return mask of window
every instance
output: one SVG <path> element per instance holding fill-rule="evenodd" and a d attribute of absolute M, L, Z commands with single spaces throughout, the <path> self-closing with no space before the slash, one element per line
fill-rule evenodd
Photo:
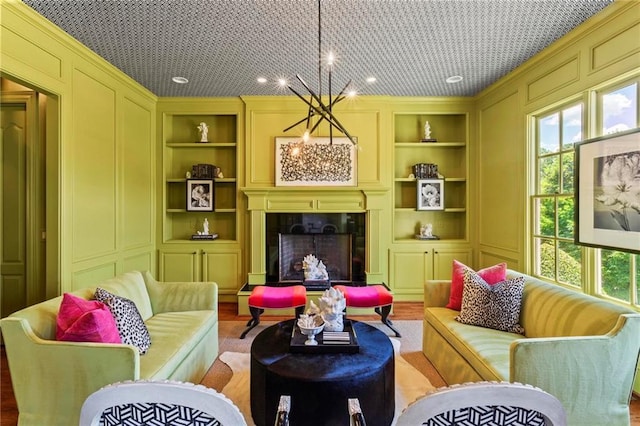
<path fill-rule="evenodd" d="M 535 153 L 531 158 L 535 172 L 534 184 L 531 188 L 531 231 L 532 273 L 546 280 L 580 288 L 586 292 L 617 300 L 640 308 L 640 255 L 614 250 L 578 246 L 574 245 L 574 144 L 579 141 L 640 127 L 640 77 L 636 77 L 585 92 L 584 102 L 568 103 L 562 106 L 550 108 L 533 116 Z M 582 276 L 594 277 L 583 284 Z"/>
<path fill-rule="evenodd" d="M 638 305 L 640 296 L 639 292 L 640 278 L 640 256 L 624 252 L 612 250 L 596 249 L 597 266 L 596 277 L 597 286 L 596 290 L 599 294 L 625 301 Z M 598 131 L 603 135 L 636 128 L 640 125 L 638 102 L 638 97 L 639 84 L 637 80 L 614 88 L 610 88 L 597 92 L 598 108 L 597 121 L 599 125 Z"/>
<path fill-rule="evenodd" d="M 581 286 L 582 266 L 582 247 L 574 245 L 574 144 L 582 139 L 583 131 L 583 103 L 577 103 L 544 113 L 535 119 L 536 126 L 535 183 L 533 198 L 533 239 L 534 273 L 549 280 L 574 286 Z"/>

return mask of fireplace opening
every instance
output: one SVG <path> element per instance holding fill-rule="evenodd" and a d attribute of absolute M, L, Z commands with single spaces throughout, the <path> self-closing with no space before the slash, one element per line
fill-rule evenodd
<path fill-rule="evenodd" d="M 268 284 L 283 284 L 304 283 L 304 272 L 301 265 L 305 256 L 312 254 L 326 265 L 330 283 L 366 284 L 365 267 L 365 217 L 365 213 L 266 213 L 266 256 L 267 272 L 266 279 Z M 323 287 L 318 283 L 307 283 L 307 287 Z"/>

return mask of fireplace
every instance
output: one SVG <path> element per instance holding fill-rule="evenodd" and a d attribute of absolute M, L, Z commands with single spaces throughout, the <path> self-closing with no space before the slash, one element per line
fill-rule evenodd
<path fill-rule="evenodd" d="M 302 267 L 303 258 L 307 255 L 312 254 L 326 265 L 330 283 L 366 284 L 365 268 L 366 250 L 366 213 L 266 213 L 266 263 L 267 267 L 266 282 L 270 284 L 304 283 L 309 288 L 322 287 L 327 285 L 320 283 L 305 283 Z"/>

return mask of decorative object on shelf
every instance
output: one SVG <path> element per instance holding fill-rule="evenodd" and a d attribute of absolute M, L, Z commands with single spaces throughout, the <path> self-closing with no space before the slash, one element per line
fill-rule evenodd
<path fill-rule="evenodd" d="M 410 173 L 408 177 L 410 179 L 414 179 L 416 178 L 415 174 L 411 173 Z"/>
<path fill-rule="evenodd" d="M 356 147 L 346 138 L 334 138 L 332 143 L 331 138 L 311 138 L 306 142 L 299 138 L 277 137 L 275 143 L 276 172 L 275 179 L 275 186 L 356 186 Z"/>
<path fill-rule="evenodd" d="M 188 211 L 195 211 L 210 212 L 214 211 L 214 179 L 187 179 L 186 184 L 186 198 L 187 202 L 186 209 Z"/>
<path fill-rule="evenodd" d="M 438 240 L 439 236 L 433 235 L 433 227 L 431 223 L 428 223 L 420 227 L 420 233 L 416 235 L 417 240 L 418 239 L 425 240 Z"/>
<path fill-rule="evenodd" d="M 355 91 L 348 91 L 351 81 L 347 83 L 337 96 L 332 96 L 332 74 L 335 58 L 333 53 L 329 52 L 327 56 L 328 80 L 328 104 L 325 104 L 321 98 L 322 94 L 322 79 L 321 68 L 322 60 L 321 13 L 321 0 L 318 0 L 318 87 L 317 94 L 298 74 L 296 77 L 306 90 L 310 96 L 310 101 L 304 97 L 289 84 L 285 82 L 288 89 L 292 92 L 308 106 L 308 112 L 306 116 L 283 131 L 286 132 L 304 122 L 305 124 L 305 141 L 324 119 L 329 123 L 329 143 L 333 144 L 333 130 L 334 128 L 346 136 L 347 140 L 355 146 L 358 141 L 353 137 L 348 132 L 335 116 L 332 111 L 334 106 L 349 96 L 355 95 Z M 315 116 L 319 117 L 317 122 L 313 126 L 311 122 Z"/>
<path fill-rule="evenodd" d="M 438 168 L 437 164 L 427 163 L 418 163 L 413 166 L 413 173 L 415 178 L 422 179 L 435 179 L 439 177 Z"/>
<path fill-rule="evenodd" d="M 319 344 L 315 339 L 315 335 L 319 334 L 324 328 L 325 324 L 320 316 L 316 315 L 301 314 L 298 320 L 297 324 L 300 329 L 301 333 L 308 337 L 306 341 L 305 340 L 305 345 L 310 345 L 314 346 Z"/>
<path fill-rule="evenodd" d="M 440 179 L 417 179 L 417 210 L 444 210 L 444 180 Z"/>
<path fill-rule="evenodd" d="M 433 138 L 431 138 L 431 129 L 429 121 L 425 121 L 424 132 L 424 138 L 420 140 L 422 141 L 420 142 L 428 142 L 426 143 L 436 142 L 437 140 Z"/>
<path fill-rule="evenodd" d="M 580 142 L 575 145 L 576 160 L 575 165 L 575 196 L 576 200 L 575 243 L 581 245 L 619 250 L 634 253 L 640 253 L 640 128 L 629 131 L 616 133 Z"/>
<path fill-rule="evenodd" d="M 186 179 L 190 179 L 192 176 L 190 171 L 187 171 L 185 175 Z"/>
<path fill-rule="evenodd" d="M 212 240 L 217 239 L 218 235 L 219 234 L 211 233 L 209 231 L 209 223 L 207 218 L 206 217 L 203 221 L 203 230 L 201 231 L 197 231 L 197 234 L 192 235 L 192 239 L 195 240 Z"/>
<path fill-rule="evenodd" d="M 221 173 L 220 168 L 214 165 L 210 164 L 193 164 L 191 172 L 191 177 L 201 179 L 213 179 L 218 177 Z"/>
<path fill-rule="evenodd" d="M 200 133 L 200 138 L 199 142 L 204 143 L 209 142 L 208 139 L 208 131 L 209 129 L 206 123 L 202 122 L 197 126 L 197 128 Z"/>
<path fill-rule="evenodd" d="M 311 315 L 321 316 L 325 324 L 325 331 L 336 332 L 340 332 L 344 330 L 344 311 L 346 307 L 346 299 L 343 292 L 333 287 L 332 287 L 322 293 L 324 294 L 318 299 L 319 306 L 312 301 L 310 301 L 310 307 L 307 313 Z"/>

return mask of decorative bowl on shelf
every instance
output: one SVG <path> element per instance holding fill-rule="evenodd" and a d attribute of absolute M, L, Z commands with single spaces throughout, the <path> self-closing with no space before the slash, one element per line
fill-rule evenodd
<path fill-rule="evenodd" d="M 325 324 L 320 316 L 313 316 L 301 315 L 297 322 L 298 327 L 303 335 L 307 336 L 307 340 L 305 341 L 305 345 L 310 345 L 314 346 L 319 344 L 315 339 L 315 336 L 321 332 L 324 328 Z"/>

